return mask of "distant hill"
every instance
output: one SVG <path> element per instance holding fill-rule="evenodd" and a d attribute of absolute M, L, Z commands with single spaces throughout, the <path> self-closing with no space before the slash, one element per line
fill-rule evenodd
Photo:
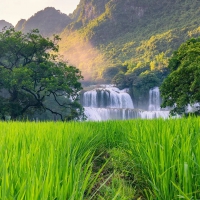
<path fill-rule="evenodd" d="M 13 27 L 13 25 L 11 23 L 7 22 L 4 20 L 0 20 L 0 31 L 5 27 L 10 28 L 8 27 Z"/>
<path fill-rule="evenodd" d="M 16 30 L 23 30 L 23 26 L 25 25 L 26 21 L 25 19 L 21 19 L 20 22 L 19 20 L 15 27 Z"/>
<path fill-rule="evenodd" d="M 28 19 L 27 21 L 23 19 L 19 21 L 15 27 L 18 30 L 20 30 L 24 32 L 27 32 L 33 29 L 39 29 L 41 34 L 48 37 L 54 34 L 57 34 L 61 32 L 66 26 L 72 22 L 71 18 L 52 7 L 48 7 L 38 12 Z"/>

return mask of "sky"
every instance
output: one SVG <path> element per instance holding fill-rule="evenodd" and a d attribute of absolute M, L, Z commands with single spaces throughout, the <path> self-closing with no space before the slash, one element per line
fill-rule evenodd
<path fill-rule="evenodd" d="M 54 7 L 58 10 L 59 10 L 63 13 L 68 14 L 73 12 L 77 6 L 79 4 L 80 0 L 0 0 L 0 20 L 4 20 L 10 23 L 15 26 L 20 19 L 26 19 L 26 20 L 39 11 L 42 10 L 47 7 Z"/>

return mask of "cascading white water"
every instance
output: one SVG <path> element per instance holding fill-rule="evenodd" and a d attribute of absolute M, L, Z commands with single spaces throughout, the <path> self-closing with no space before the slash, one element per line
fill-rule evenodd
<path fill-rule="evenodd" d="M 126 120 L 124 119 L 140 118 L 139 112 L 133 109 L 129 109 L 115 108 L 99 108 L 85 107 L 85 113 L 88 119 L 88 120 L 97 121 L 113 120 L 119 119 Z"/>
<path fill-rule="evenodd" d="M 132 100 L 129 94 L 124 90 L 119 90 L 118 88 L 108 85 L 104 85 L 104 86 L 88 91 L 83 94 L 83 105 L 85 109 L 85 113 L 89 121 L 90 120 L 94 120 L 99 121 L 113 119 L 125 119 L 136 118 L 137 116 L 137 112 L 133 111 L 134 107 Z"/>
<path fill-rule="evenodd" d="M 127 93 L 123 90 L 119 90 L 118 88 L 110 86 L 106 86 L 105 88 L 97 88 L 90 91 L 85 92 L 83 98 L 83 106 L 87 107 L 100 108 L 134 108 L 132 100 L 129 94 Z"/>
<path fill-rule="evenodd" d="M 188 106 L 186 108 L 186 112 L 188 113 L 192 113 L 198 111 L 200 107 L 200 103 L 196 103 L 192 104 L 188 104 Z"/>
<path fill-rule="evenodd" d="M 146 119 L 159 118 L 163 118 L 165 119 L 169 117 L 169 111 L 163 110 L 162 111 L 160 105 L 161 103 L 160 98 L 161 100 L 159 87 L 155 87 L 149 90 L 149 104 L 148 111 L 143 111 L 141 114 L 141 118 Z"/>
<path fill-rule="evenodd" d="M 159 87 L 155 87 L 155 88 L 149 90 L 149 109 L 147 110 L 152 111 L 159 111 L 160 109 L 160 94 Z"/>
<path fill-rule="evenodd" d="M 104 86 L 88 91 L 83 94 L 83 105 L 85 109 L 85 113 L 88 120 L 98 121 L 120 119 L 125 120 L 123 119 L 141 118 L 145 119 L 160 118 L 167 118 L 169 115 L 169 111 L 160 111 L 160 95 L 158 87 L 154 88 L 149 91 L 149 111 L 135 109 L 131 98 L 129 94 L 124 90 L 119 90 L 118 88 L 108 85 L 104 85 Z"/>
<path fill-rule="evenodd" d="M 140 113 L 140 118 L 144 119 L 148 119 L 161 118 L 165 119 L 169 117 L 169 111 L 143 111 L 141 112 Z"/>

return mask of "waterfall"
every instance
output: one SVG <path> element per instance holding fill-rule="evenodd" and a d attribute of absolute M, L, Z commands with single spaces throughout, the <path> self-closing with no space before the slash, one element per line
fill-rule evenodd
<path fill-rule="evenodd" d="M 200 107 L 200 103 L 196 103 L 192 104 L 188 104 L 188 106 L 186 108 L 186 112 L 188 113 L 192 113 L 198 111 Z"/>
<path fill-rule="evenodd" d="M 110 85 L 106 85 L 99 87 L 92 90 L 88 91 L 83 94 L 83 105 L 85 109 L 85 113 L 89 121 L 90 120 L 94 120 L 99 121 L 113 119 L 125 119 L 136 118 L 138 117 L 138 113 L 134 110 L 134 106 L 132 100 L 130 96 L 126 91 L 127 90 L 120 90 L 117 88 Z"/>
<path fill-rule="evenodd" d="M 144 111 L 140 113 L 140 118 L 144 119 L 148 119 L 161 118 L 165 119 L 169 117 L 169 111 Z"/>
<path fill-rule="evenodd" d="M 106 86 L 105 88 L 97 88 L 90 91 L 85 92 L 83 98 L 83 105 L 84 107 L 101 108 L 134 108 L 132 100 L 129 94 L 127 93 L 123 90 L 119 90 L 118 88 L 110 86 Z"/>
<path fill-rule="evenodd" d="M 160 111 L 160 92 L 158 87 L 156 87 L 154 88 L 149 90 L 149 109 L 147 110 L 152 111 Z"/>
<path fill-rule="evenodd" d="M 128 109 L 110 108 L 99 108 L 85 107 L 85 113 L 89 121 L 90 120 L 99 121 L 112 120 L 120 119 L 122 120 L 136 118 L 140 118 L 140 116 L 138 112 L 136 110 L 132 109 Z"/>
<path fill-rule="evenodd" d="M 149 111 L 140 110 L 134 108 L 133 102 L 130 96 L 126 90 L 120 90 L 117 88 L 110 85 L 104 85 L 83 93 L 82 101 L 82 105 L 84 106 L 86 116 L 88 120 L 97 121 L 110 120 L 123 119 L 121 120 L 136 118 L 148 119 L 157 118 L 167 118 L 169 115 L 169 111 L 160 111 L 160 94 L 158 86 L 154 88 L 149 91 Z"/>

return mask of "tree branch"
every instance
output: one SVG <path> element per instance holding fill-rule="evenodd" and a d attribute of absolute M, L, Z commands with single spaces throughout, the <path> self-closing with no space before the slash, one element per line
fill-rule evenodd
<path fill-rule="evenodd" d="M 59 115 L 60 116 L 62 121 L 64 121 L 62 114 L 59 113 L 54 111 L 49 108 L 43 106 L 44 109 L 48 110 L 53 114 Z"/>

